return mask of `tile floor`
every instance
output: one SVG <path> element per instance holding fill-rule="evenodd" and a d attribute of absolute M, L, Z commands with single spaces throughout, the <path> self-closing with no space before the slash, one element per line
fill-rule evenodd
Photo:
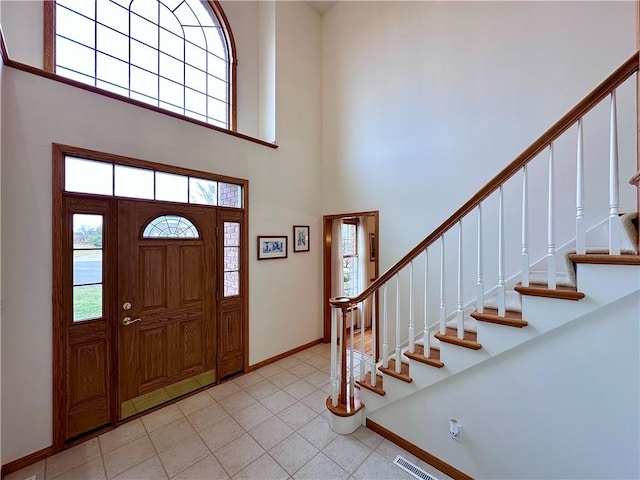
<path fill-rule="evenodd" d="M 320 344 L 250 373 L 197 394 L 123 425 L 98 437 L 7 476 L 5 480 L 25 480 L 34 476 L 38 480 L 96 480 L 100 479 L 141 480 L 268 479 L 410 479 L 414 478 L 391 463 L 396 455 L 400 454 L 440 480 L 447 480 L 447 476 L 365 427 L 361 427 L 350 435 L 339 435 L 330 430 L 325 402 L 329 391 L 330 345 Z"/>

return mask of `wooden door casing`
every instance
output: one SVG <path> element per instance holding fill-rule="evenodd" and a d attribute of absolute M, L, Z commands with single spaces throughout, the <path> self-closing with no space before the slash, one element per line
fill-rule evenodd
<path fill-rule="evenodd" d="M 215 265 L 215 209 L 189 205 L 169 205 L 158 202 L 122 201 L 118 203 L 119 272 L 119 305 L 129 302 L 132 306 L 129 311 L 118 310 L 120 388 L 119 402 L 125 401 L 200 373 L 214 369 L 216 360 L 214 279 Z M 165 238 L 144 239 L 141 234 L 145 226 L 156 217 L 167 214 L 184 216 L 194 223 L 200 234 L 199 239 Z M 122 325 L 124 316 L 142 319 L 129 325 Z"/>

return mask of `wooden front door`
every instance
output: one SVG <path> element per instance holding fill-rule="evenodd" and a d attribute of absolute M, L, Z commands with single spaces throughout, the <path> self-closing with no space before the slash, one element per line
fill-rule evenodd
<path fill-rule="evenodd" d="M 215 246 L 216 210 L 202 206 L 168 204 L 160 202 L 118 200 L 118 297 L 119 403 L 216 368 Z"/>

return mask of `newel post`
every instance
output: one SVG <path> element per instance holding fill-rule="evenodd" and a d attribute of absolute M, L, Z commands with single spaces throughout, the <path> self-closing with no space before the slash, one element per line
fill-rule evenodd
<path fill-rule="evenodd" d="M 333 322 L 332 335 L 332 394 L 327 400 L 326 404 L 330 414 L 329 419 L 330 428 L 334 431 L 341 434 L 349 434 L 356 430 L 362 423 L 362 411 L 365 405 L 360 402 L 357 392 L 350 393 L 349 377 L 347 375 L 347 313 L 355 303 L 349 297 L 337 297 L 329 299 L 331 307 L 340 311 L 340 317 Z M 339 392 L 336 377 L 339 371 Z"/>

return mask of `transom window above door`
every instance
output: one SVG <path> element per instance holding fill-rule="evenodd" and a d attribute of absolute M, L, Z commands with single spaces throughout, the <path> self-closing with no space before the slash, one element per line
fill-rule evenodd
<path fill-rule="evenodd" d="M 242 185 L 154 169 L 75 157 L 66 155 L 64 164 L 65 168 L 64 190 L 68 192 L 82 193 L 174 202 L 237 208 L 243 208 L 243 189 Z"/>
<path fill-rule="evenodd" d="M 217 1 L 187 0 L 55 0 L 44 4 L 49 13 L 45 13 L 45 68 L 65 77 L 219 127 L 234 130 L 235 49 L 232 34 L 222 8 Z"/>

